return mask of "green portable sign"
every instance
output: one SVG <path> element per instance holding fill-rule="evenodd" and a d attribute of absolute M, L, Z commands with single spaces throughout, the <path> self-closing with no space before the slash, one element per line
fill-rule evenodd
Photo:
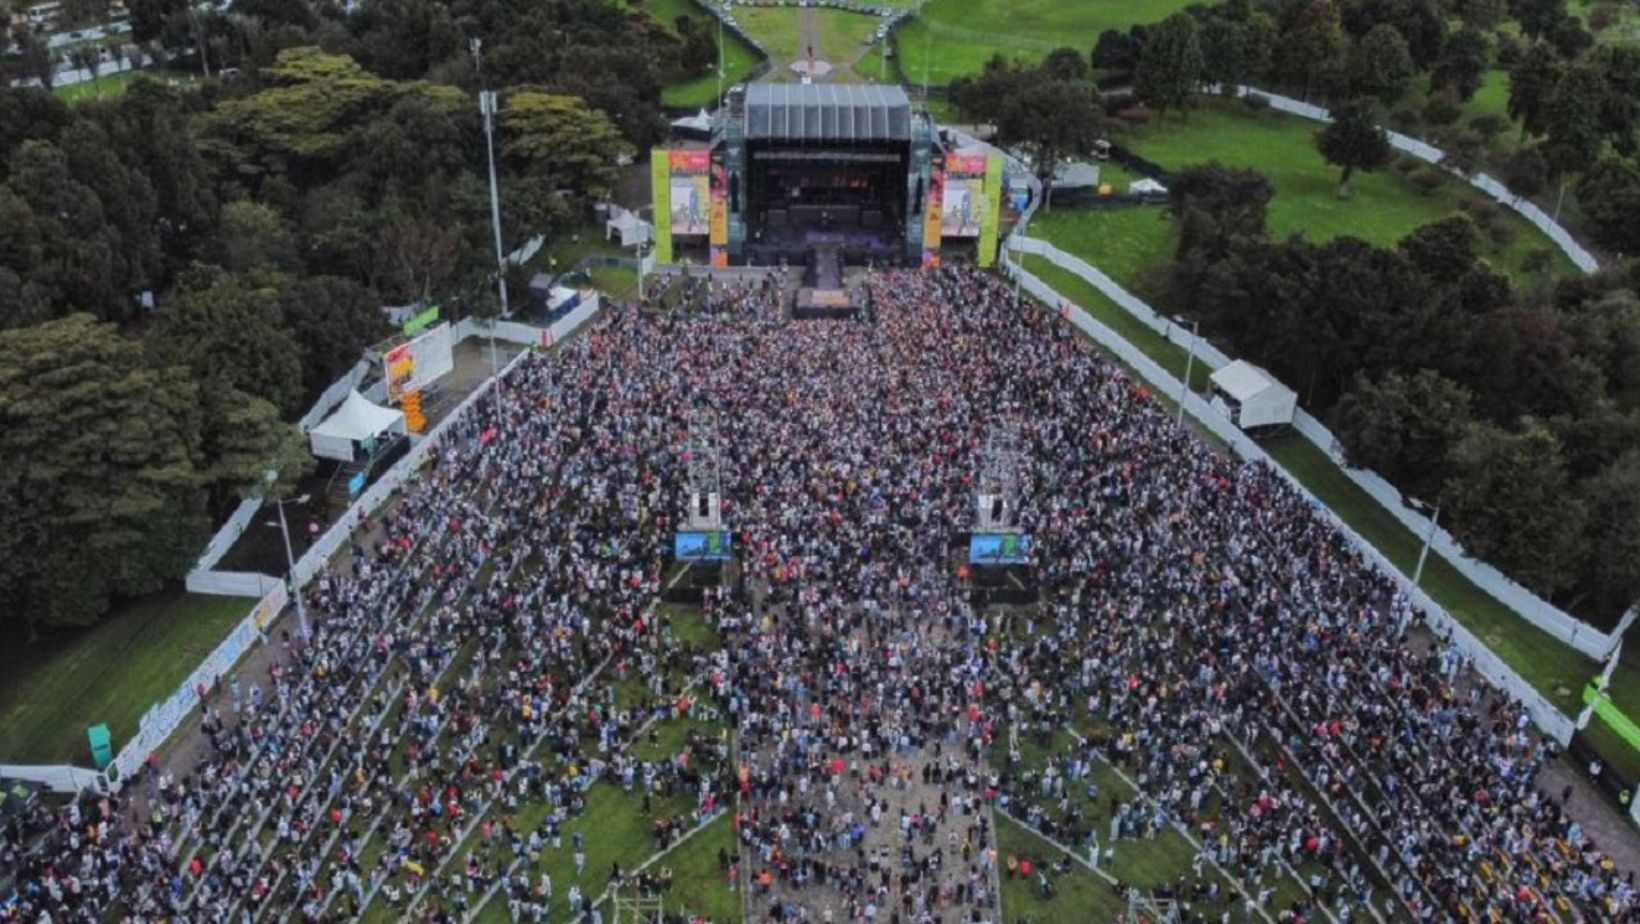
<path fill-rule="evenodd" d="M 440 307 L 435 304 L 412 317 L 403 324 L 401 330 L 405 336 L 412 336 L 423 329 L 437 322 L 440 315 Z"/>
<path fill-rule="evenodd" d="M 1612 703 L 1608 695 L 1598 688 L 1597 682 L 1592 681 L 1584 688 L 1583 697 L 1585 704 L 1592 706 L 1594 714 L 1604 720 L 1617 734 L 1638 751 L 1640 751 L 1640 727 Z"/>
<path fill-rule="evenodd" d="M 94 766 L 100 770 L 106 768 L 112 761 L 113 755 L 111 743 L 111 734 L 106 724 L 100 724 L 88 728 L 87 732 L 90 749 Z"/>

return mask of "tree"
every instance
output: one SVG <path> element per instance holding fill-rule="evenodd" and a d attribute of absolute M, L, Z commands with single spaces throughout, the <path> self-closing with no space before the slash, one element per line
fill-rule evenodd
<path fill-rule="evenodd" d="M 1177 13 L 1162 21 L 1150 34 L 1141 57 L 1136 77 L 1135 95 L 1163 115 L 1171 107 L 1186 108 L 1200 85 L 1205 65 L 1195 20 L 1186 14 Z"/>
<path fill-rule="evenodd" d="M 598 200 L 607 196 L 620 175 L 619 160 L 632 151 L 605 113 L 591 108 L 580 98 L 528 90 L 508 94 L 498 116 L 502 137 L 501 152 L 504 160 L 515 170 L 543 178 L 586 199 Z"/>
<path fill-rule="evenodd" d="M 1349 466 L 1374 470 L 1408 494 L 1432 499 L 1444 481 L 1450 450 L 1470 425 L 1470 396 L 1465 389 L 1429 369 L 1410 374 L 1391 372 L 1374 380 L 1358 374 L 1352 387 L 1333 409 L 1330 423 L 1344 449 Z"/>
<path fill-rule="evenodd" d="M 1442 54 L 1431 75 L 1431 86 L 1437 88 L 1449 87 L 1455 90 L 1462 101 L 1470 100 L 1481 86 L 1491 61 L 1491 44 L 1485 33 L 1473 28 L 1465 28 L 1449 37 Z"/>
<path fill-rule="evenodd" d="M 1569 491 L 1559 443 L 1541 423 L 1527 417 L 1516 432 L 1485 423 L 1473 424 L 1452 450 L 1443 506 L 1453 531 L 1470 554 L 1494 564 L 1539 592 L 1551 596 L 1571 583 L 1573 567 L 1582 555 L 1580 536 L 1587 516 L 1583 503 Z"/>
<path fill-rule="evenodd" d="M 40 86 L 48 91 L 53 87 L 57 62 L 57 54 L 51 50 L 46 40 L 32 32 L 26 34 L 19 44 L 19 54 L 25 74 L 39 82 Z"/>
<path fill-rule="evenodd" d="M 1286 78 L 1303 86 L 1303 98 L 1307 100 L 1318 87 L 1329 95 L 1338 88 L 1347 72 L 1349 46 L 1342 27 L 1338 7 L 1330 0 L 1310 0 L 1295 8 L 1294 17 L 1285 30 L 1278 54 Z"/>
<path fill-rule="evenodd" d="M 1582 507 L 1588 511 L 1586 540 L 1590 555 L 1589 580 L 1595 609 L 1606 614 L 1621 613 L 1640 596 L 1640 450 L 1631 450 L 1581 486 Z"/>
<path fill-rule="evenodd" d="M 195 388 L 179 370 L 146 365 L 140 345 L 84 314 L 0 334 L 0 501 L 5 512 L 5 528 L 0 530 L 0 608 L 15 631 L 30 637 L 40 625 L 87 625 L 102 616 L 114 598 L 152 592 L 185 573 L 195 560 L 208 527 L 194 464 L 200 442 Z"/>
<path fill-rule="evenodd" d="M 1602 139 L 1600 119 L 1603 94 L 1606 90 L 1604 79 L 1598 68 L 1584 62 L 1569 70 L 1557 84 L 1549 105 L 1544 127 L 1547 138 L 1543 146 L 1544 153 L 1556 175 L 1565 180 L 1568 175 L 1578 173 L 1590 166 L 1598 154 Z"/>
<path fill-rule="evenodd" d="M 1371 172 L 1387 163 L 1391 156 L 1391 148 L 1386 134 L 1374 121 L 1371 113 L 1365 105 L 1358 102 L 1344 105 L 1333 112 L 1333 121 L 1316 134 L 1317 149 L 1329 163 L 1342 168 L 1338 189 L 1338 198 L 1349 199 L 1349 181 L 1356 170 Z"/>
<path fill-rule="evenodd" d="M 1530 38 L 1536 39 L 1547 35 L 1568 18 L 1565 0 L 1510 0 L 1509 6 L 1512 14 L 1520 22 L 1521 32 Z"/>
<path fill-rule="evenodd" d="M 323 275 L 307 277 L 282 276 L 278 281 L 278 294 L 285 326 L 296 343 L 301 361 L 304 398 L 316 396 L 349 369 L 363 356 L 365 349 L 391 333 L 380 309 L 381 302 L 378 294 L 350 279 Z"/>
<path fill-rule="evenodd" d="M 1492 31 L 1508 16 L 1508 3 L 1504 0 L 1463 0 L 1459 7 L 1459 15 L 1467 26 L 1484 31 Z"/>
<path fill-rule="evenodd" d="M 1265 176 L 1252 170 L 1226 167 L 1215 161 L 1207 164 L 1188 167 L 1174 175 L 1169 185 L 1169 208 L 1180 234 L 1176 259 L 1200 252 L 1217 259 L 1227 253 L 1232 241 L 1263 238 L 1267 232 L 1268 206 L 1275 192 Z"/>
<path fill-rule="evenodd" d="M 1138 65 L 1142 45 L 1129 34 L 1115 29 L 1106 29 L 1100 33 L 1091 55 L 1093 65 L 1097 68 L 1111 72 L 1124 73 L 1133 71 Z"/>
<path fill-rule="evenodd" d="M 1474 222 L 1464 215 L 1454 215 L 1447 218 L 1419 226 L 1399 241 L 1398 248 L 1422 274 L 1433 280 L 1448 282 L 1460 279 L 1474 267 L 1478 258 L 1479 234 Z"/>
<path fill-rule="evenodd" d="M 1632 253 L 1640 241 L 1640 168 L 1633 160 L 1607 157 L 1599 161 L 1578 180 L 1576 190 L 1592 236 L 1597 243 L 1619 254 Z"/>
<path fill-rule="evenodd" d="M 1085 83 L 1040 79 L 1026 82 L 1007 104 L 996 120 L 999 137 L 1007 144 L 1019 146 L 1027 153 L 1037 177 L 1042 182 L 1045 207 L 1049 207 L 1054 172 L 1066 158 L 1084 155 L 1089 152 L 1102 133 L 1106 124 L 1103 112 L 1097 104 L 1094 88 Z"/>
<path fill-rule="evenodd" d="M 1374 97 L 1385 106 L 1392 106 L 1404 96 L 1414 74 L 1414 67 L 1405 39 L 1393 25 L 1379 24 L 1371 28 L 1356 45 L 1351 60 L 1351 83 L 1356 94 Z"/>
<path fill-rule="evenodd" d="M 234 496 L 255 490 L 282 442 L 290 438 L 279 418 L 296 411 L 302 395 L 301 365 L 292 336 L 282 325 L 282 314 L 274 281 L 252 275 L 239 277 L 220 268 L 199 266 L 184 273 L 177 286 L 163 297 L 146 347 L 161 365 L 185 367 L 198 387 L 202 411 L 200 471 L 209 488 L 213 509 L 222 510 Z"/>
<path fill-rule="evenodd" d="M 1082 54 L 1073 48 L 1061 47 L 1049 53 L 1042 63 L 1040 70 L 1053 79 L 1076 82 L 1088 80 L 1090 76 L 1088 61 Z"/>
<path fill-rule="evenodd" d="M 1507 109 L 1509 117 L 1521 123 L 1521 138 L 1544 134 L 1550 107 L 1563 72 L 1561 60 L 1551 45 L 1541 42 L 1531 45 L 1509 71 L 1509 93 Z"/>

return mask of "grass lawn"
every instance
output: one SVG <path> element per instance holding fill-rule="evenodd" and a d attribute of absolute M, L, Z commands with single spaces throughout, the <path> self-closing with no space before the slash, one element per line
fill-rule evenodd
<path fill-rule="evenodd" d="M 777 69 L 783 68 L 791 62 L 803 56 L 800 34 L 800 16 L 803 11 L 796 7 L 735 7 L 735 16 L 747 33 L 763 50 Z"/>
<path fill-rule="evenodd" d="M 668 867 L 673 871 L 673 887 L 664 897 L 666 911 L 685 915 L 692 919 L 698 915 L 711 924 L 726 924 L 743 920 L 741 894 L 737 891 L 729 891 L 726 873 L 719 867 L 718 857 L 720 850 L 731 856 L 738 851 L 730 812 L 724 812 L 686 842 L 657 862 L 659 866 Z"/>
<path fill-rule="evenodd" d="M 1029 234 L 1049 241 L 1091 263 L 1127 289 L 1141 295 L 1144 272 L 1171 260 L 1177 245 L 1171 216 L 1162 205 L 1099 208 L 1062 208 L 1036 214 L 1031 221 Z"/>
<path fill-rule="evenodd" d="M 1431 195 L 1421 195 L 1398 171 L 1388 168 L 1352 179 L 1352 198 L 1343 201 L 1336 196 L 1338 171 L 1324 161 L 1313 145 L 1318 123 L 1269 111 L 1255 111 L 1235 101 L 1208 99 L 1188 117 L 1172 114 L 1122 132 L 1118 140 L 1138 154 L 1171 170 L 1216 159 L 1229 166 L 1257 169 L 1269 179 L 1275 191 L 1269 210 L 1270 233 L 1276 240 L 1298 232 L 1317 242 L 1349 234 L 1381 246 L 1392 245 L 1418 226 L 1450 216 L 1464 199 L 1477 200 L 1485 197 L 1456 180 Z M 1522 219 L 1507 211 L 1504 215 L 1516 232 L 1508 246 L 1499 248 L 1484 240 L 1482 252 L 1504 270 L 1521 277 L 1521 263 L 1530 251 L 1553 245 Z M 1045 237 L 1099 265 L 1097 252 L 1082 249 L 1106 234 L 1096 225 L 1108 219 L 1098 212 L 1082 212 L 1095 227 L 1082 234 L 1068 209 L 1046 223 L 1060 237 Z M 1170 247 L 1156 251 L 1152 262 L 1159 264 L 1170 256 Z M 1558 271 L 1570 271 L 1570 262 L 1556 250 Z M 1135 250 L 1156 238 L 1141 238 L 1133 244 Z"/>
<path fill-rule="evenodd" d="M 48 639 L 6 658 L 0 681 L 0 761 L 21 763 L 72 762 L 89 767 L 86 726 L 108 722 L 116 751 L 135 734 L 141 715 L 180 684 L 256 602 L 249 598 L 208 596 L 169 591 L 122 606 L 96 626 L 60 640 Z"/>
<path fill-rule="evenodd" d="M 1056 894 L 1051 898 L 1043 898 L 1036 884 L 1034 871 L 1030 882 L 1006 872 L 1007 857 L 1030 858 L 1035 865 L 1057 862 L 1065 853 L 1005 816 L 996 814 L 996 833 L 1000 862 L 1002 920 L 1010 923 L 1028 920 L 1036 924 L 1076 924 L 1113 922 L 1126 910 L 1126 902 L 1116 895 L 1113 887 L 1080 864 L 1073 864 L 1071 872 L 1054 879 Z"/>
<path fill-rule="evenodd" d="M 719 82 L 715 68 L 702 75 L 689 75 L 672 66 L 663 77 L 662 106 L 678 108 L 697 108 L 715 104 Z M 676 22 L 681 17 L 689 19 L 697 25 L 717 30 L 716 20 L 707 14 L 692 0 L 628 0 L 627 8 L 644 12 L 670 32 L 676 34 Z M 758 52 L 728 30 L 722 32 L 722 57 L 724 68 L 722 86 L 726 88 L 746 80 L 760 61 Z"/>
<path fill-rule="evenodd" d="M 977 73 L 994 53 L 1036 61 L 1058 47 L 1072 47 L 1085 56 L 1101 31 L 1110 28 L 1124 29 L 1131 24 L 1157 22 L 1189 5 L 1185 0 L 1070 0 L 926 0 L 917 16 L 896 32 L 898 50 L 907 80 L 921 84 L 925 71 L 930 85 L 945 86 L 957 77 Z"/>
<path fill-rule="evenodd" d="M 854 56 L 868 50 L 864 42 L 883 21 L 880 17 L 844 10 L 821 8 L 813 11 L 821 46 L 816 50 L 817 54 L 839 67 Z M 874 76 L 877 70 L 868 68 Z"/>
<path fill-rule="evenodd" d="M 193 77 L 170 74 L 162 75 L 147 71 L 135 70 L 126 70 L 117 72 L 108 72 L 96 80 L 54 87 L 53 92 L 58 98 L 70 103 L 74 103 L 92 99 L 112 99 L 123 95 L 133 82 L 140 79 L 161 81 L 171 83 L 192 83 Z"/>

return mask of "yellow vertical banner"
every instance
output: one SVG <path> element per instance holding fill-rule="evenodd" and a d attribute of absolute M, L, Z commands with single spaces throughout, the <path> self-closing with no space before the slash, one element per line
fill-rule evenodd
<path fill-rule="evenodd" d="M 728 236 L 727 203 L 728 181 L 723 150 L 713 152 L 710 164 L 709 211 L 709 254 L 711 266 L 728 266 Z"/>
<path fill-rule="evenodd" d="M 666 149 L 656 148 L 651 151 L 651 171 L 655 257 L 656 263 L 667 264 L 673 263 L 671 224 L 670 152 Z"/>
<path fill-rule="evenodd" d="M 978 265 L 983 268 L 994 265 L 998 251 L 1003 177 L 1003 163 L 1000 155 L 992 154 L 987 158 L 983 193 L 985 204 L 982 212 L 979 242 Z"/>
<path fill-rule="evenodd" d="M 942 240 L 943 196 L 945 178 L 943 156 L 935 155 L 931 163 L 930 175 L 925 203 L 922 263 L 924 267 L 938 266 L 940 262 L 940 248 Z"/>

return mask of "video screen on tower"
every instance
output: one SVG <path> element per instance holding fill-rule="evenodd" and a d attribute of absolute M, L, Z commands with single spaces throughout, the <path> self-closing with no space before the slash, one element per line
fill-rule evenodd
<path fill-rule="evenodd" d="M 674 535 L 674 557 L 681 561 L 719 561 L 728 560 L 731 556 L 731 533 L 727 531 L 712 531 L 708 532 L 680 532 Z"/>
<path fill-rule="evenodd" d="M 976 533 L 970 536 L 969 563 L 976 565 L 1017 565 L 1028 563 L 1029 537 L 1020 533 L 987 534 Z"/>

